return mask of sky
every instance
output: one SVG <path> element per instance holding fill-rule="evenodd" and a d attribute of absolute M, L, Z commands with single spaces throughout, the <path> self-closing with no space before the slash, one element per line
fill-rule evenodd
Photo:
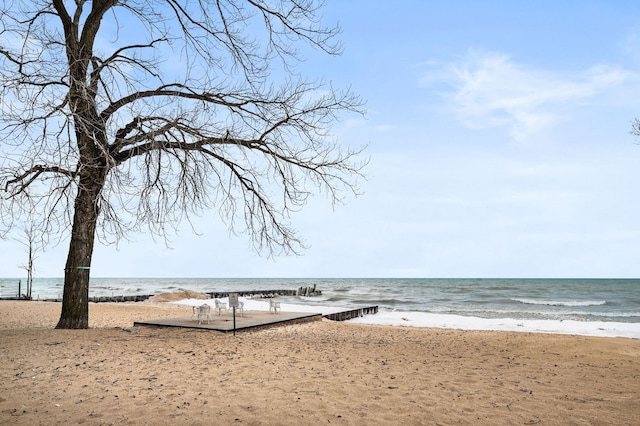
<path fill-rule="evenodd" d="M 359 185 L 363 193 L 333 208 L 323 195 L 315 196 L 291 221 L 308 247 L 301 256 L 266 258 L 253 252 L 248 237 L 231 235 L 214 211 L 205 213 L 195 224 L 198 236 L 187 226 L 168 243 L 140 234 L 116 246 L 95 246 L 92 277 L 407 277 L 640 278 L 640 139 L 630 133 L 633 120 L 640 117 L 640 1 L 617 1 L 415 1 L 327 0 L 324 10 L 325 23 L 340 22 L 345 53 L 335 58 L 311 53 L 301 72 L 322 77 L 336 87 L 349 87 L 366 101 L 366 116 L 349 116 L 331 129 L 343 147 L 365 145 L 370 162 Z M 14 240 L 0 241 L 0 277 L 22 277 L 27 250 Z M 36 277 L 62 277 L 68 241 L 37 254 Z"/>

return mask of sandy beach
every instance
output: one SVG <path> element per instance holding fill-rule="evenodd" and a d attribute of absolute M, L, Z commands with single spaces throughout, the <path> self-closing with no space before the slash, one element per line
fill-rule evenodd
<path fill-rule="evenodd" d="M 54 330 L 62 306 L 58 303 L 1 301 L 0 306 L 0 424 L 48 425 L 63 424 L 112 425 L 126 424 L 177 425 L 244 424 L 248 425 L 327 424 L 450 425 L 459 424 L 636 425 L 640 414 L 640 340 L 529 333 L 471 331 L 360 325 L 323 321 L 260 330 L 233 335 L 201 330 L 133 327 L 133 321 L 190 315 L 189 307 L 158 303 L 90 304 L 90 330 Z"/>

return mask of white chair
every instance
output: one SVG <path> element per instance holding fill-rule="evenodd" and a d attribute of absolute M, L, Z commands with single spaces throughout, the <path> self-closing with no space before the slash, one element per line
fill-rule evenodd
<path fill-rule="evenodd" d="M 277 314 L 280 309 L 280 302 L 275 302 L 277 301 L 270 300 L 269 303 L 269 311 L 275 313 L 273 314 Z"/>
<path fill-rule="evenodd" d="M 221 312 L 224 308 L 225 312 L 227 310 L 227 306 L 226 303 L 221 302 L 217 299 L 214 300 L 215 305 L 215 309 L 218 311 L 218 315 L 221 315 Z"/>
<path fill-rule="evenodd" d="M 236 311 L 239 315 L 243 317 L 244 309 L 244 302 L 240 301 L 239 303 L 238 301 L 238 307 L 237 305 Z"/>
<path fill-rule="evenodd" d="M 203 304 L 197 308 L 198 320 L 198 324 L 201 324 L 206 317 L 207 323 L 208 324 L 210 324 L 210 313 L 211 307 L 207 304 Z"/>

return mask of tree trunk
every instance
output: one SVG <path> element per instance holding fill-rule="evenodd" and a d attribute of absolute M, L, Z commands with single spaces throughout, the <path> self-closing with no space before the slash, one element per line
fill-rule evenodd
<path fill-rule="evenodd" d="M 68 256 L 65 268 L 65 275 L 61 317 L 56 328 L 61 329 L 88 329 L 88 303 L 90 268 L 93 250 L 97 218 L 99 213 L 97 202 L 102 184 L 98 183 L 93 179 L 85 177 L 80 180 L 78 192 L 75 202 L 74 218 Z"/>

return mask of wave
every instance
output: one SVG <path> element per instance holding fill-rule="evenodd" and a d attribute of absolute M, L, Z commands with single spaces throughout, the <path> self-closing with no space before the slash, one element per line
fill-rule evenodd
<path fill-rule="evenodd" d="M 604 301 L 561 301 L 547 300 L 525 299 L 517 299 L 513 298 L 510 300 L 525 304 L 539 305 L 556 306 L 567 306 L 571 307 L 582 306 L 599 306 L 604 305 L 608 302 Z"/>
<path fill-rule="evenodd" d="M 374 315 L 367 315 L 349 320 L 350 323 L 370 324 L 457 329 L 476 330 L 492 330 L 530 332 L 580 335 L 610 337 L 624 337 L 640 339 L 640 332 L 636 323 L 595 321 L 538 319 L 524 318 L 487 318 L 468 316 L 462 316 L 454 314 L 436 314 L 420 312 L 396 312 L 383 310 Z"/>

